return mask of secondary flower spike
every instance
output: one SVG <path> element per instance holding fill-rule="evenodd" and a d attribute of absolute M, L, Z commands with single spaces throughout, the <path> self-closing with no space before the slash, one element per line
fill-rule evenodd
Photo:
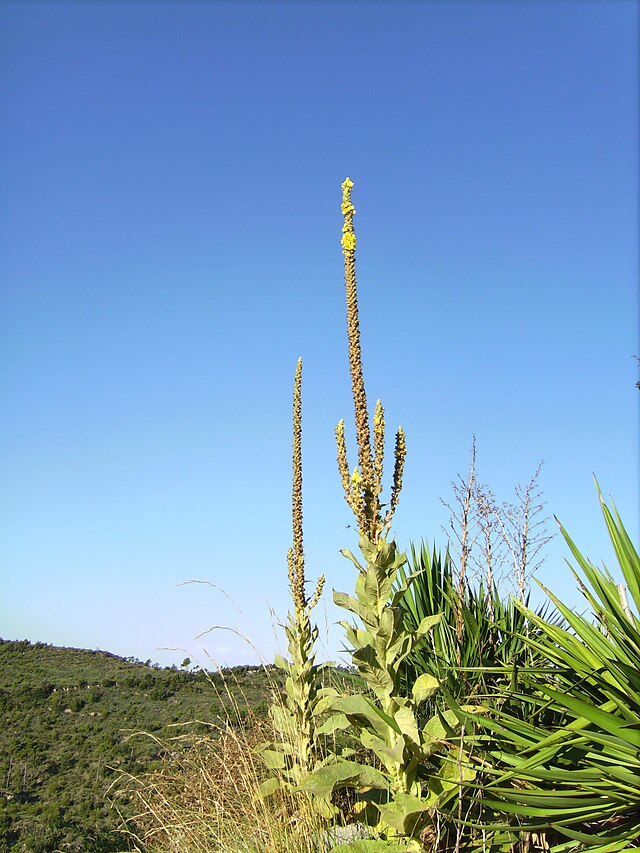
<path fill-rule="evenodd" d="M 319 578 L 314 594 L 310 600 L 306 597 L 305 586 L 305 562 L 303 542 L 302 464 L 302 412 L 301 401 L 302 379 L 302 358 L 298 358 L 294 382 L 293 407 L 293 443 L 292 466 L 292 513 L 293 547 L 289 549 L 287 556 L 289 582 L 296 615 L 301 619 L 304 611 L 313 609 L 321 594 L 324 584 L 324 575 Z"/>

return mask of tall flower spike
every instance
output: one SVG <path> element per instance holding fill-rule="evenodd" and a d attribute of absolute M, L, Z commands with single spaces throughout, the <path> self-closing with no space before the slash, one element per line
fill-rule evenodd
<path fill-rule="evenodd" d="M 292 596 L 296 611 L 301 611 L 306 607 L 304 564 L 303 532 L 302 489 L 302 461 L 301 438 L 302 431 L 301 412 L 302 359 L 298 358 L 294 383 L 293 408 L 293 445 L 292 512 L 293 546 L 289 560 L 289 573 Z"/>
<path fill-rule="evenodd" d="M 363 376 L 359 326 L 355 264 L 355 256 L 356 238 L 353 225 L 355 210 L 351 200 L 352 181 L 347 177 L 341 186 L 343 192 L 341 209 L 344 217 L 343 234 L 341 241 L 344 255 L 350 371 L 355 411 L 356 435 L 358 447 L 358 459 L 362 478 L 365 484 L 371 487 L 373 480 L 373 471 L 369 422 L 366 395 Z"/>
<path fill-rule="evenodd" d="M 373 491 L 374 499 L 380 495 L 382 488 L 384 453 L 385 424 L 384 415 L 384 410 L 380 400 L 378 400 L 376 406 L 373 422 L 374 452 L 374 472 Z"/>

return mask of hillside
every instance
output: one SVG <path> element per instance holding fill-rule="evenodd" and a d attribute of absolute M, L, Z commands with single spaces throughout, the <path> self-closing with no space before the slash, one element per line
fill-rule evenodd
<path fill-rule="evenodd" d="M 0 853 L 111 853 L 128 849 L 127 839 L 115 832 L 121 821 L 108 796 L 110 786 L 122 771 L 137 775 L 158 767 L 163 749 L 158 742 L 186 731 L 209 732 L 207 724 L 229 716 L 240 726 L 249 706 L 258 715 L 267 711 L 272 670 L 267 674 L 262 667 L 237 667 L 222 673 L 192 672 L 121 658 L 107 652 L 55 647 L 26 641 L 0 641 Z M 118 801 L 118 807 L 127 813 L 127 803 Z M 157 740 L 138 733 L 153 734 Z"/>

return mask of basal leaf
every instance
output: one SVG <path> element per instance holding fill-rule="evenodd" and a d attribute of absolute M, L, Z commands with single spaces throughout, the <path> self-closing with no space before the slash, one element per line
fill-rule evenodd
<path fill-rule="evenodd" d="M 331 853 L 421 853 L 423 847 L 415 840 L 389 841 L 374 839 L 364 839 L 337 845 L 331 849 Z"/>
<path fill-rule="evenodd" d="M 413 833 L 417 822 L 423 813 L 429 809 L 434 803 L 434 797 L 419 798 L 406 793 L 398 793 L 391 803 L 377 805 L 383 820 L 391 827 L 401 833 L 409 835 Z"/>

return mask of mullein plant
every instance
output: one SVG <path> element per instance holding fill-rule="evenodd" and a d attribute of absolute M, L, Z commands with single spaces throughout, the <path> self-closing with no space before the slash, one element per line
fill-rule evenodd
<path fill-rule="evenodd" d="M 405 433 L 400 427 L 395 436 L 394 471 L 390 498 L 387 506 L 381 502 L 385 435 L 384 411 L 380 401 L 376 404 L 371 431 L 362 368 L 355 265 L 356 236 L 353 225 L 352 181 L 348 178 L 342 183 L 343 249 L 345 271 L 349 357 L 355 413 L 358 464 L 351 473 L 348 463 L 343 420 L 336 427 L 338 467 L 347 502 L 354 513 L 358 529 L 361 560 L 348 550 L 341 551 L 357 569 L 355 596 L 333 591 L 334 603 L 350 612 L 356 620 L 341 622 L 351 647 L 351 657 L 368 689 L 365 695 L 340 696 L 328 701 L 334 714 L 324 725 L 353 729 L 364 747 L 374 752 L 380 769 L 343 758 L 314 772 L 300 787 L 325 798 L 342 788 L 357 788 L 356 815 L 373 829 L 378 838 L 350 842 L 333 849 L 342 851 L 421 850 L 420 834 L 432 832 L 435 812 L 458 794 L 461 785 L 473 778 L 473 772 L 464 766 L 455 714 L 441 711 L 420 729 L 417 719 L 419 705 L 439 691 L 439 681 L 429 672 L 417 677 L 408 696 L 402 688 L 401 663 L 440 621 L 440 614 L 426 616 L 412 632 L 406 628 L 400 603 L 415 575 L 399 577 L 407 556 L 399 551 L 390 530 L 400 494 L 406 453 Z"/>
<path fill-rule="evenodd" d="M 293 406 L 293 469 L 292 512 L 293 544 L 287 555 L 289 584 L 293 607 L 284 626 L 290 660 L 276 654 L 274 664 L 286 673 L 285 690 L 272 704 L 270 713 L 275 729 L 281 736 L 278 741 L 261 744 L 258 748 L 264 762 L 275 774 L 261 786 L 262 795 L 268 795 L 282 788 L 293 789 L 301 783 L 319 762 L 319 735 L 318 716 L 322 713 L 327 694 L 332 695 L 336 691 L 321 687 L 322 671 L 328 664 L 315 664 L 315 646 L 318 636 L 318 627 L 311 622 L 311 612 L 319 601 L 325 582 L 323 574 L 318 580 L 313 594 L 309 598 L 305 590 L 305 562 L 303 542 L 302 469 L 301 437 L 302 433 L 301 402 L 302 360 L 298 359 L 295 375 Z M 333 808 L 322 798 L 313 798 L 316 810 L 327 817 L 333 816 Z"/>

